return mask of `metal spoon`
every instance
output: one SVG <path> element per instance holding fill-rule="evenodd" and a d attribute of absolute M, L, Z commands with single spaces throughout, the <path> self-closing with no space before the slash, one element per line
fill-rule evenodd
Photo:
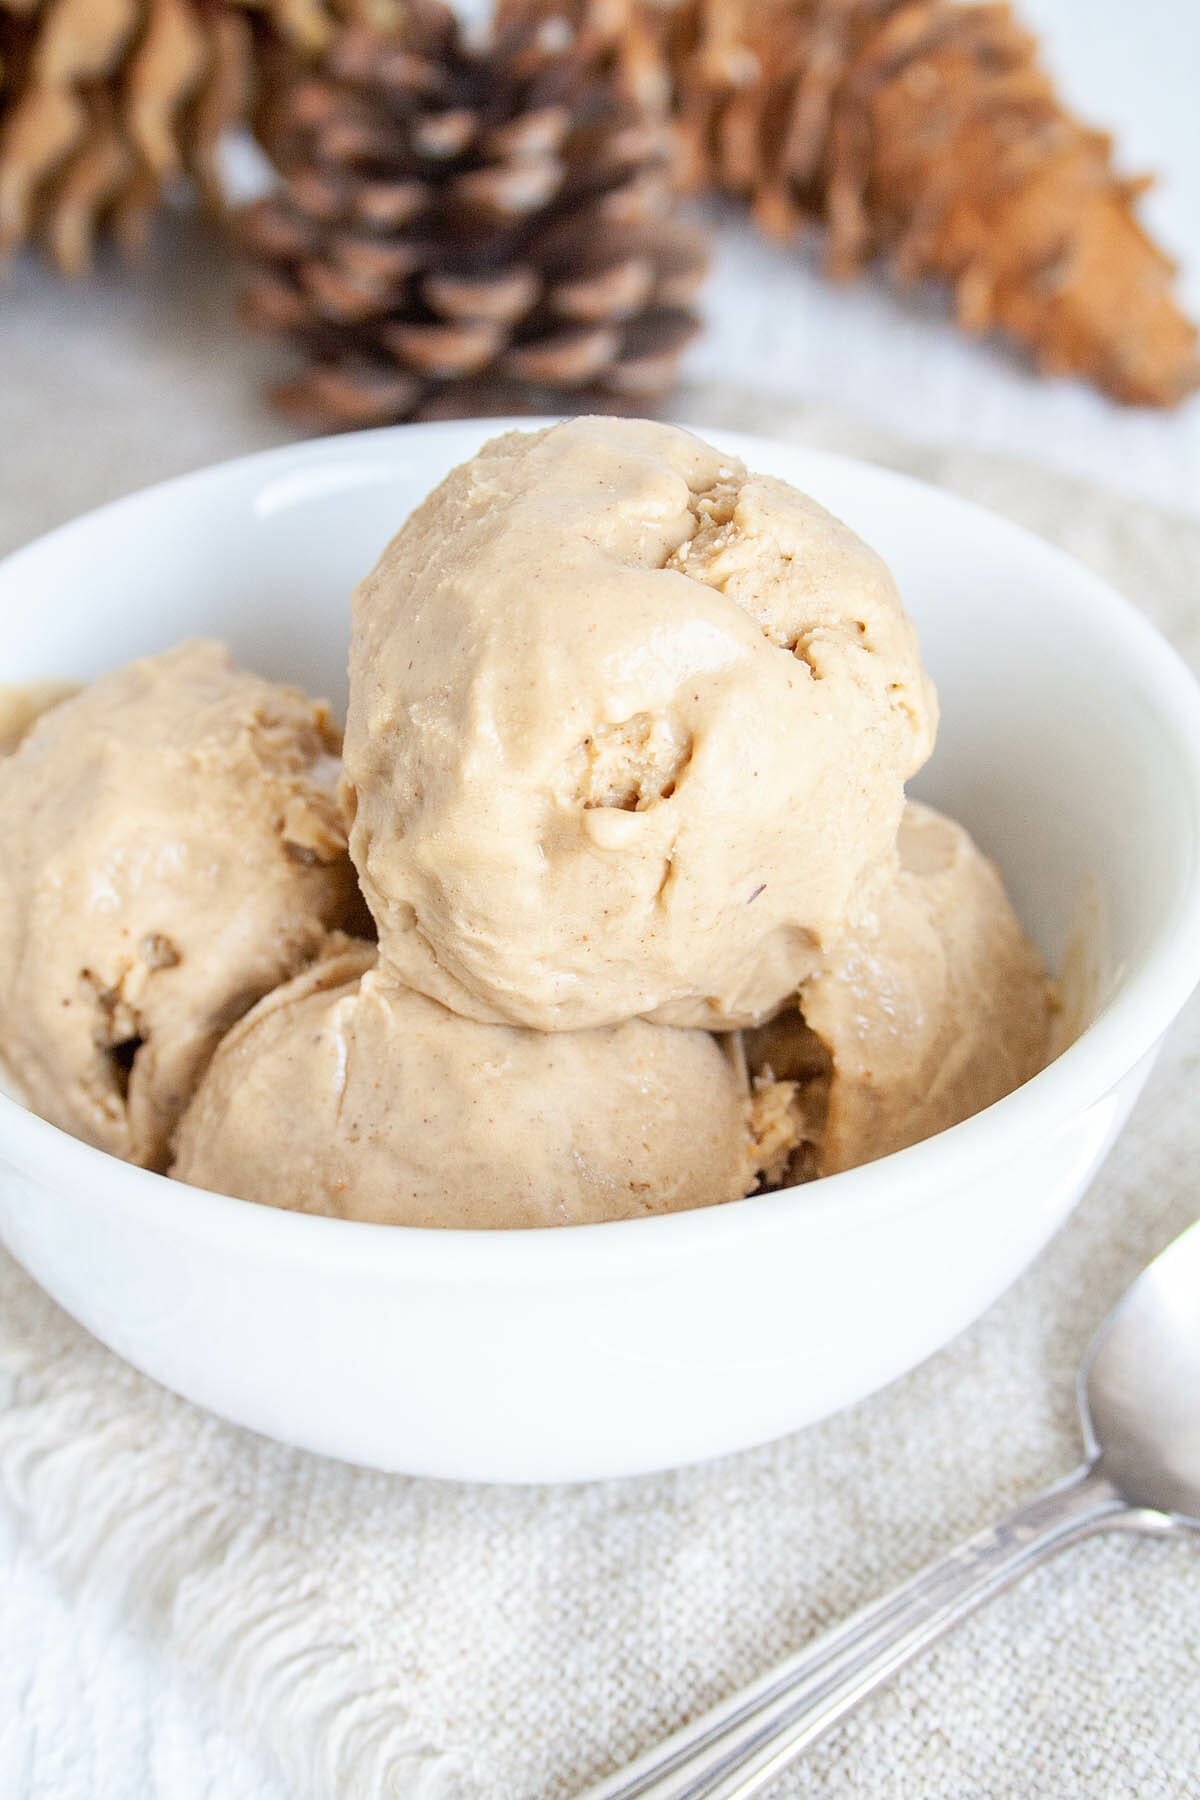
<path fill-rule="evenodd" d="M 735 1696 L 688 1725 L 615 1776 L 588 1790 L 579 1800 L 744 1800 L 763 1791 L 800 1754 L 898 1669 L 1003 1587 L 1067 1545 L 1108 1528 L 1132 1529 L 1159 1535 L 1200 1527 L 1200 1222 L 1184 1233 L 1146 1269 L 1109 1316 L 1089 1347 L 1079 1378 L 1079 1400 L 1088 1459 L 1082 1467 L 786 1661 Z"/>

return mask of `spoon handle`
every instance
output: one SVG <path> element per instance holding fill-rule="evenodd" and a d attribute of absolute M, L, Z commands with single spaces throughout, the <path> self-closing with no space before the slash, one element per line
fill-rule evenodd
<path fill-rule="evenodd" d="M 885 1596 L 822 1636 L 733 1697 L 686 1726 L 613 1777 L 588 1790 L 579 1800 L 749 1800 L 877 1686 L 981 1603 L 1054 1552 L 1098 1530 L 1130 1520 L 1130 1508 L 1116 1488 L 1090 1464 L 1018 1508 Z"/>

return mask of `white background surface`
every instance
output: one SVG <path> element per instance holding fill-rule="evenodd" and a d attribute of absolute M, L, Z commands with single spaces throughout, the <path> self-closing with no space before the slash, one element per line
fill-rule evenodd
<path fill-rule="evenodd" d="M 710 330 L 690 358 L 690 374 L 817 401 L 911 436 L 1028 454 L 1173 506 L 1200 511 L 1200 399 L 1170 415 L 1122 411 L 1074 383 L 1042 383 L 1000 348 L 962 341 L 942 325 L 940 304 L 926 296 L 898 300 L 877 282 L 830 290 L 812 272 L 810 258 L 763 245 L 733 221 L 725 225 L 707 303 Z M 125 453 L 117 465 L 153 476 L 196 463 L 243 418 L 248 448 L 280 438 L 243 387 L 258 352 L 219 353 L 219 328 L 205 317 L 174 330 L 159 319 L 147 337 L 145 290 L 111 277 L 97 291 L 64 295 L 35 271 L 23 268 L 0 310 L 0 495 L 9 543 L 117 490 L 104 456 L 106 433 L 120 433 Z M 176 1674 L 86 1606 L 70 1608 L 0 1518 L 0 1795 L 22 1800 L 286 1800 L 244 1749 L 232 1743 Z M 1165 179 L 1147 204 L 1147 217 L 1185 263 L 1184 290 L 1194 314 L 1200 310 L 1200 127 L 1195 88 L 1200 68 L 1200 6 L 1183 0 L 1024 0 L 1024 16 L 1043 33 L 1050 62 L 1079 111 L 1117 130 L 1126 169 L 1155 167 Z M 71 371 L 79 412 L 64 435 L 49 417 L 37 442 L 15 437 L 31 397 L 60 388 Z"/>

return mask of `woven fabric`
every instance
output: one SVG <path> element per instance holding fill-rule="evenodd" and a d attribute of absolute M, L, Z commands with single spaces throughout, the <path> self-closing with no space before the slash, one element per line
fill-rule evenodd
<path fill-rule="evenodd" d="M 1093 1329 L 1146 1259 L 1197 1216 L 1199 1003 L 1177 1025 L 1130 1125 L 1077 1213 L 1025 1277 L 969 1331 L 903 1381 L 836 1418 L 766 1448 L 665 1476 L 556 1489 L 497 1489 L 379 1476 L 279 1448 L 177 1401 L 98 1346 L 0 1255 L 0 1488 L 16 1531 L 76 1602 L 90 1632 L 97 1605 L 215 1706 L 301 1800 L 564 1800 L 1071 1466 L 1079 1458 L 1073 1371 Z M 873 1699 L 777 1784 L 776 1796 L 1011 1800 L 1185 1796 L 1200 1781 L 1200 1546 L 1119 1536 L 1079 1546 L 999 1599 Z M 1200 527 L 1070 480 L 994 458 L 904 447 L 836 419 L 722 389 L 686 395 L 681 416 L 848 449 L 935 480 L 1012 513 L 1108 574 L 1200 665 Z M 247 447 L 237 406 L 205 416 L 205 454 Z M 14 540 L 34 529 L 40 498 L 16 492 L 0 530 Z M 132 486 L 144 471 L 117 458 L 106 478 Z"/>

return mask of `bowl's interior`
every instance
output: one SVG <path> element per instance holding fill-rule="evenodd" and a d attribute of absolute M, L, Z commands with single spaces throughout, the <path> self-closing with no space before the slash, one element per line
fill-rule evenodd
<path fill-rule="evenodd" d="M 938 746 L 914 791 L 961 819 L 1002 866 L 1020 913 L 1051 965 L 1057 964 L 1088 882 L 1098 888 L 1104 913 L 1106 985 L 1133 968 L 1174 920 L 1197 875 L 1197 773 L 1161 700 L 1165 653 L 1139 621 L 1085 571 L 1034 538 L 948 494 L 827 454 L 713 433 L 752 464 L 795 481 L 844 518 L 892 565 L 943 704 Z M 474 423 L 374 433 L 276 451 L 168 484 L 78 521 L 0 566 L 1 679 L 12 682 L 50 674 L 85 677 L 193 634 L 224 636 L 247 665 L 297 682 L 343 705 L 349 592 L 423 493 L 497 428 Z"/>

